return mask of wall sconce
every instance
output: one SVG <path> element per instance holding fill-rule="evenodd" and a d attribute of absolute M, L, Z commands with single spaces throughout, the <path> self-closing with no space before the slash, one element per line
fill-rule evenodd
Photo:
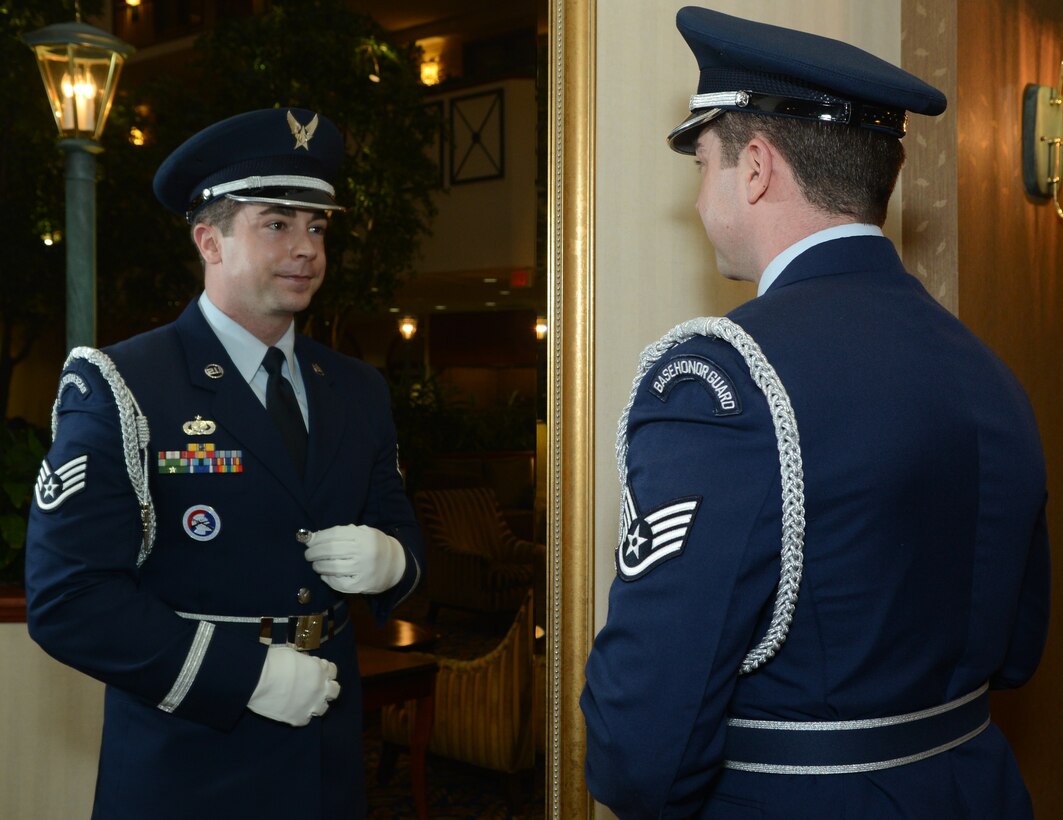
<path fill-rule="evenodd" d="M 1058 217 L 1063 218 L 1063 208 L 1060 204 L 1061 144 L 1063 140 L 1063 64 L 1061 64 L 1060 79 L 1057 89 L 1042 85 L 1029 84 L 1024 88 L 1023 103 L 1023 176 L 1025 190 L 1030 197 L 1039 200 L 1052 200 Z"/>
<path fill-rule="evenodd" d="M 446 39 L 442 37 L 430 37 L 416 41 L 416 46 L 421 49 L 422 57 L 420 65 L 420 82 L 426 86 L 436 86 L 442 81 L 444 75 L 442 58 Z"/>
<path fill-rule="evenodd" d="M 418 322 L 416 317 L 412 316 L 404 316 L 399 320 L 398 329 L 404 340 L 409 341 L 416 334 Z"/>
<path fill-rule="evenodd" d="M 544 339 L 548 331 L 548 324 L 545 316 L 537 316 L 534 328 L 536 337 L 539 340 Z"/>
<path fill-rule="evenodd" d="M 425 59 L 420 66 L 420 79 L 423 85 L 428 86 L 438 85 L 441 80 L 441 68 L 438 58 Z"/>

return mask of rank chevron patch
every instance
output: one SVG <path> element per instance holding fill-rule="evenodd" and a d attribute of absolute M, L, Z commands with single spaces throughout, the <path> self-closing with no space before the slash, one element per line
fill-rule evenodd
<path fill-rule="evenodd" d="M 84 489 L 86 481 L 88 454 L 72 459 L 53 471 L 46 458 L 42 462 L 34 488 L 36 503 L 42 511 L 50 511 L 58 507 L 70 496 Z"/>
<path fill-rule="evenodd" d="M 622 504 L 623 523 L 625 534 L 616 550 L 617 576 L 626 581 L 632 581 L 642 576 L 663 561 L 676 557 L 683 552 L 696 514 L 702 500 L 702 496 L 690 496 L 673 500 L 643 515 L 639 511 L 633 490 L 629 486 L 624 489 Z"/>

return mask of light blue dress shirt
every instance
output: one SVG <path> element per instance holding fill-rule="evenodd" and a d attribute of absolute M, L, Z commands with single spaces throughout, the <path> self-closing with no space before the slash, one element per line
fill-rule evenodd
<path fill-rule="evenodd" d="M 197 303 L 207 322 L 215 333 L 239 372 L 265 407 L 266 401 L 266 387 L 268 375 L 261 365 L 268 347 L 251 333 L 225 314 L 212 303 L 204 290 Z M 298 361 L 294 355 L 294 319 L 280 340 L 273 345 L 283 352 L 285 359 L 283 374 L 292 384 L 306 426 L 309 427 L 308 404 Z"/>
<path fill-rule="evenodd" d="M 809 235 L 790 246 L 775 257 L 764 270 L 759 280 L 757 295 L 763 295 L 790 263 L 800 254 L 818 244 L 836 239 L 860 236 L 883 236 L 882 229 L 875 225 L 860 223 L 850 223 L 829 228 Z"/>

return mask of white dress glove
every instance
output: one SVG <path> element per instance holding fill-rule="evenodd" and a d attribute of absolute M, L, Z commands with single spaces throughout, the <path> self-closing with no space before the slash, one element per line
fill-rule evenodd
<path fill-rule="evenodd" d="M 314 532 L 307 540 L 306 559 L 312 563 L 313 568 L 332 589 L 344 593 L 379 593 L 388 590 L 400 581 L 406 569 L 405 551 L 396 539 L 370 526 L 358 525 L 341 525 Z"/>
<path fill-rule="evenodd" d="M 312 718 L 324 715 L 332 701 L 339 695 L 340 687 L 336 680 L 337 668 L 334 663 L 298 651 L 286 645 L 274 645 L 269 647 L 259 681 L 248 703 L 248 709 L 265 717 L 295 726 L 306 726 Z"/>

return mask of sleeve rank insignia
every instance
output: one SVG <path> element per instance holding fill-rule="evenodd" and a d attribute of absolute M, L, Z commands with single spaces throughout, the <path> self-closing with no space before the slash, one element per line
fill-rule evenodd
<path fill-rule="evenodd" d="M 88 454 L 73 458 L 53 471 L 46 458 L 42 463 L 35 485 L 34 491 L 36 503 L 41 510 L 48 512 L 57 508 L 69 497 L 85 488 L 86 483 Z"/>
<path fill-rule="evenodd" d="M 673 500 L 643 515 L 640 511 L 632 489 L 628 485 L 623 492 L 622 509 L 624 535 L 616 551 L 617 576 L 626 581 L 632 581 L 641 577 L 662 562 L 679 556 L 683 552 L 696 514 L 702 500 L 702 496 L 690 496 Z"/>

